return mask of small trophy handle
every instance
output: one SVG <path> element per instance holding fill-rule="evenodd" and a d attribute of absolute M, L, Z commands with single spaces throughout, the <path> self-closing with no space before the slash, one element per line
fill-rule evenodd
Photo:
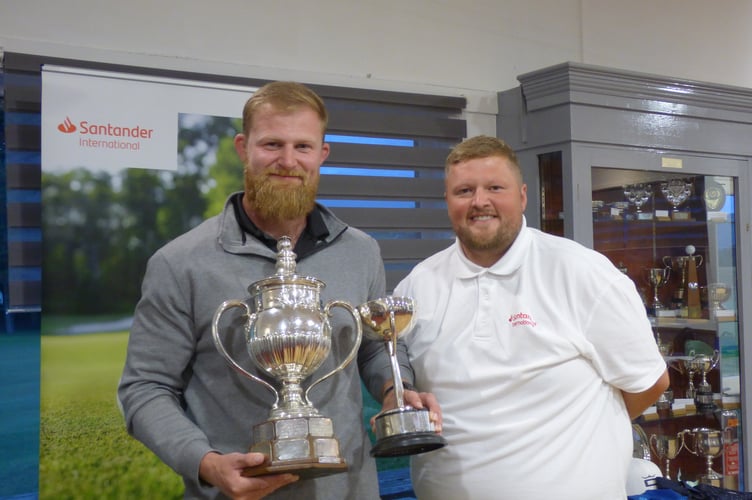
<path fill-rule="evenodd" d="M 681 437 L 681 442 L 680 451 L 682 447 L 692 454 L 696 456 L 700 456 L 700 454 L 695 451 L 695 438 L 693 432 L 689 429 L 685 429 L 679 432 L 679 436 Z M 686 434 L 692 434 L 692 446 L 687 445 L 686 438 Z"/>
<path fill-rule="evenodd" d="M 330 309 L 337 306 L 347 309 L 353 318 L 355 323 L 356 331 L 356 335 L 355 342 L 351 351 L 338 366 L 309 385 L 304 394 L 305 401 L 310 404 L 308 395 L 310 390 L 316 385 L 333 375 L 343 370 L 354 358 L 360 346 L 362 339 L 362 328 L 360 320 L 353 307 L 348 302 L 337 300 L 332 300 L 325 305 L 323 312 L 326 316 L 330 316 Z"/>
<path fill-rule="evenodd" d="M 228 300 L 223 302 L 215 312 L 212 323 L 212 334 L 215 345 L 219 352 L 232 367 L 241 374 L 263 385 L 267 388 L 274 394 L 275 400 L 272 409 L 277 408 L 279 401 L 279 393 L 273 386 L 264 380 L 242 368 L 229 354 L 222 343 L 219 334 L 219 322 L 223 313 L 229 309 L 234 307 L 238 307 L 245 310 L 245 314 L 248 319 L 246 327 L 249 331 L 256 318 L 256 314 L 251 312 L 250 308 L 247 303 L 239 300 Z"/>
<path fill-rule="evenodd" d="M 649 446 L 651 450 L 651 451 L 655 452 L 656 455 L 660 455 L 659 451 L 658 453 L 658 436 L 655 434 L 651 434 L 648 440 Z M 662 456 L 658 458 L 663 458 Z"/>
<path fill-rule="evenodd" d="M 720 360 L 720 351 L 716 349 L 715 349 L 713 354 L 711 358 L 712 363 L 710 368 L 711 370 L 717 366 Z"/>

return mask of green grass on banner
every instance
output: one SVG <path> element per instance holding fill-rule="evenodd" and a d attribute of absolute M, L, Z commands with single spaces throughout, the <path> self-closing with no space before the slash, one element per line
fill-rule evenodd
<path fill-rule="evenodd" d="M 116 401 L 115 392 L 125 357 L 127 332 L 70 336 L 43 336 L 41 344 L 40 475 L 39 500 L 126 499 L 143 498 L 182 499 L 182 482 L 179 477 L 142 445 L 127 434 Z"/>

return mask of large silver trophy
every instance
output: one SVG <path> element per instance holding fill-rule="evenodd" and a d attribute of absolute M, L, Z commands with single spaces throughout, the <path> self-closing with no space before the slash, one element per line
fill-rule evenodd
<path fill-rule="evenodd" d="M 414 301 L 408 297 L 389 296 L 370 301 L 358 307 L 362 322 L 366 327 L 364 331 L 367 336 L 384 342 L 391 364 L 397 408 L 379 414 L 375 419 L 375 432 L 377 440 L 370 452 L 374 457 L 389 457 L 419 454 L 437 449 L 446 445 L 446 440 L 437 433 L 426 409 L 416 409 L 405 404 L 403 384 L 397 358 L 397 340 L 399 336 L 409 331 L 413 325 L 415 308 Z"/>
<path fill-rule="evenodd" d="M 243 475 L 248 476 L 292 472 L 305 478 L 343 472 L 348 468 L 345 460 L 340 456 L 339 443 L 334 434 L 332 420 L 322 415 L 310 402 L 309 392 L 316 385 L 342 370 L 352 361 L 358 350 L 362 337 L 362 325 L 354 308 L 345 301 L 332 300 L 321 307 L 320 293 L 326 284 L 315 278 L 296 274 L 296 264 L 290 238 L 282 237 L 278 242 L 276 274 L 249 285 L 250 300 L 227 300 L 220 305 L 213 318 L 212 331 L 216 348 L 232 368 L 271 391 L 276 396 L 267 420 L 254 426 L 251 451 L 266 454 L 267 460 L 264 465 L 245 469 Z M 321 366 L 331 351 L 331 328 L 328 318 L 333 307 L 345 307 L 355 322 L 353 346 L 348 355 L 332 370 L 313 382 L 304 390 L 301 384 Z M 245 370 L 227 352 L 220 337 L 219 321 L 225 311 L 236 307 L 245 311 L 245 338 L 247 351 L 254 365 L 280 385 L 280 390 L 262 378 Z"/>

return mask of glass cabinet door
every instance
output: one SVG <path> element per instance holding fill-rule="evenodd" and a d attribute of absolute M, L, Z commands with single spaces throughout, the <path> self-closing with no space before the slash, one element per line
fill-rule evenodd
<path fill-rule="evenodd" d="M 703 482 L 733 489 L 742 489 L 739 338 L 737 287 L 736 215 L 737 209 L 737 178 L 727 176 L 678 174 L 667 172 L 591 167 L 593 248 L 604 254 L 635 282 L 654 328 L 655 339 L 668 364 L 671 382 L 669 390 L 637 421 L 648 440 L 652 459 L 672 479 Z"/>

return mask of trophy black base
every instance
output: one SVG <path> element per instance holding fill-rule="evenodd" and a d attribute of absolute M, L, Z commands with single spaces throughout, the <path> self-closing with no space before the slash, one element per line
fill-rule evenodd
<path fill-rule="evenodd" d="M 377 441 L 370 451 L 370 456 L 379 458 L 408 456 L 432 451 L 443 447 L 447 444 L 446 439 L 434 432 L 426 432 L 424 433 L 410 433 L 403 435 L 396 435 L 383 438 Z"/>
<path fill-rule="evenodd" d="M 717 407 L 713 400 L 713 393 L 702 392 L 698 390 L 695 394 L 694 399 L 696 409 L 698 412 L 705 413 L 713 412 Z"/>
<path fill-rule="evenodd" d="M 308 479 L 346 472 L 348 468 L 345 463 L 336 464 L 312 462 L 306 463 L 289 463 L 277 462 L 253 467 L 245 468 L 241 474 L 246 477 L 254 477 L 274 474 L 291 473 L 297 475 L 302 479 Z"/>
<path fill-rule="evenodd" d="M 375 426 L 376 442 L 370 452 L 372 457 L 394 457 L 418 454 L 441 448 L 447 444 L 445 438 L 435 432 L 434 425 L 430 420 L 429 412 L 424 409 L 415 409 L 411 407 L 405 407 L 388 411 L 376 417 Z"/>

